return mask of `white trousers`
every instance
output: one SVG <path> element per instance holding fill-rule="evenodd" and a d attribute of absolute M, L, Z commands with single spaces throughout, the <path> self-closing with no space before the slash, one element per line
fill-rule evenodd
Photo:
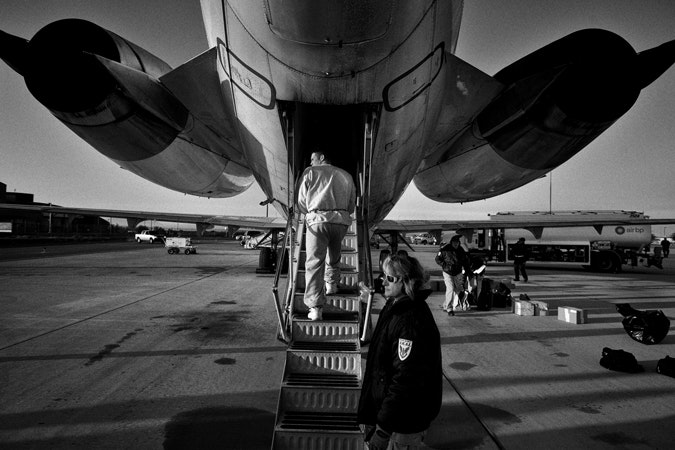
<path fill-rule="evenodd" d="M 340 262 L 342 241 L 348 229 L 346 225 L 323 222 L 307 225 L 306 236 L 306 251 L 305 272 L 306 282 L 304 302 L 309 308 L 322 306 L 326 303 L 324 287 L 325 283 L 337 284 L 340 279 Z"/>

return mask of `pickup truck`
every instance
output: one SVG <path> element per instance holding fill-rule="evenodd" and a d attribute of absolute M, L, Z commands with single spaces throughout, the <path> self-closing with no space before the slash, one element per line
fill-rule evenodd
<path fill-rule="evenodd" d="M 145 242 L 149 242 L 151 244 L 156 241 L 162 242 L 164 237 L 155 235 L 149 230 L 145 230 L 140 233 L 135 234 L 135 240 L 139 243 Z"/>

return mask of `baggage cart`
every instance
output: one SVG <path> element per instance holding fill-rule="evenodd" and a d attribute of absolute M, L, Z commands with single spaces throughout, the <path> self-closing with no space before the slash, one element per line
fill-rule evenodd
<path fill-rule="evenodd" d="M 182 252 L 187 255 L 197 253 L 196 247 L 191 244 L 191 239 L 182 237 L 167 237 L 165 240 L 165 246 L 169 254 L 177 254 Z"/>

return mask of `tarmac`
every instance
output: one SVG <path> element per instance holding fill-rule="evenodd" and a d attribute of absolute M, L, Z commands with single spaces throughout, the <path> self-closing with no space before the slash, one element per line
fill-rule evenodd
<path fill-rule="evenodd" d="M 256 274 L 259 252 L 243 249 L 235 241 L 199 242 L 197 255 L 169 255 L 161 245 L 122 243 L 50 246 L 0 250 L 0 449 L 270 449 L 286 346 L 277 339 L 271 275 Z M 660 309 L 673 321 L 675 314 L 675 258 L 665 259 L 664 270 L 638 267 L 616 274 L 598 274 L 574 267 L 530 268 L 530 283 L 516 283 L 511 295 L 527 294 L 533 300 L 547 301 L 551 307 L 572 306 L 588 310 L 588 323 L 575 325 L 551 316 L 517 316 L 508 309 L 459 312 L 452 318 L 441 310 L 444 292 L 436 292 L 428 299 L 441 333 L 445 385 L 442 411 L 427 434 L 427 445 L 439 449 L 671 449 L 675 440 L 675 379 L 655 373 L 656 362 L 667 355 L 675 356 L 675 331 L 657 345 L 646 346 L 627 337 L 614 303 L 629 303 L 637 309 Z M 603 346 L 632 352 L 646 371 L 636 374 L 614 372 L 599 366 Z M 415 246 L 415 255 L 439 279 L 434 246 Z M 498 280 L 511 278 L 513 268 L 504 264 L 489 264 L 486 276 Z"/>

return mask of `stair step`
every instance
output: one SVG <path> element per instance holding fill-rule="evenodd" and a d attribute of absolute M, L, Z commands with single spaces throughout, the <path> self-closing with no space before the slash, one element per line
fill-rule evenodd
<path fill-rule="evenodd" d="M 351 375 L 361 378 L 361 355 L 359 351 L 329 350 L 304 350 L 288 349 L 286 353 L 286 363 L 284 373 L 286 378 L 291 374 L 310 374 L 333 375 Z"/>
<path fill-rule="evenodd" d="M 359 313 L 361 305 L 359 298 L 356 294 L 348 294 L 346 295 L 337 294 L 326 296 L 326 303 L 322 308 L 322 316 L 325 318 L 332 318 L 337 320 L 341 317 L 350 318 Z M 309 309 L 304 302 L 304 292 L 299 292 L 296 290 L 294 297 L 293 311 L 298 315 L 295 318 L 299 319 L 307 315 Z"/>
<path fill-rule="evenodd" d="M 293 341 L 288 349 L 293 350 L 299 350 L 322 351 L 328 352 L 335 351 L 340 352 L 357 351 L 358 347 L 357 343 L 352 341 L 338 342 L 308 341 Z"/>
<path fill-rule="evenodd" d="M 343 431 L 360 431 L 356 418 L 356 414 L 342 413 L 325 413 L 303 412 L 286 412 L 283 417 L 279 426 L 282 429 L 293 429 Z"/>
<path fill-rule="evenodd" d="M 306 315 L 294 314 L 292 322 L 292 335 L 294 341 L 328 341 L 332 342 L 339 341 L 357 341 L 359 337 L 359 325 L 356 314 L 351 314 L 351 317 L 346 317 L 341 313 L 337 319 L 330 316 L 330 314 L 324 316 L 322 321 L 312 321 L 308 319 Z"/>
<path fill-rule="evenodd" d="M 346 387 L 340 386 L 336 387 L 324 386 L 289 386 L 285 384 L 282 385 L 279 403 L 279 411 L 282 415 L 290 411 L 319 414 L 328 413 L 357 413 L 360 394 L 360 387 Z"/>
<path fill-rule="evenodd" d="M 290 373 L 284 382 L 286 386 L 301 387 L 310 387 L 314 388 L 329 387 L 358 388 L 360 387 L 360 382 L 358 376 L 350 374 L 327 374 L 305 373 Z"/>
<path fill-rule="evenodd" d="M 360 431 L 355 413 L 324 413 L 293 411 L 287 411 L 283 415 L 279 425 L 280 429 L 309 430 L 351 431 Z"/>
<path fill-rule="evenodd" d="M 339 284 L 344 287 L 356 289 L 358 285 L 358 271 L 354 269 L 346 270 L 341 270 L 341 272 Z M 298 269 L 296 277 L 296 286 L 303 289 L 306 283 L 306 279 L 304 267 Z"/>
<path fill-rule="evenodd" d="M 360 450 L 365 448 L 363 437 L 356 420 L 356 414 L 325 414 L 288 412 L 282 416 L 280 423 L 275 427 L 275 434 L 273 448 L 277 450 Z"/>

